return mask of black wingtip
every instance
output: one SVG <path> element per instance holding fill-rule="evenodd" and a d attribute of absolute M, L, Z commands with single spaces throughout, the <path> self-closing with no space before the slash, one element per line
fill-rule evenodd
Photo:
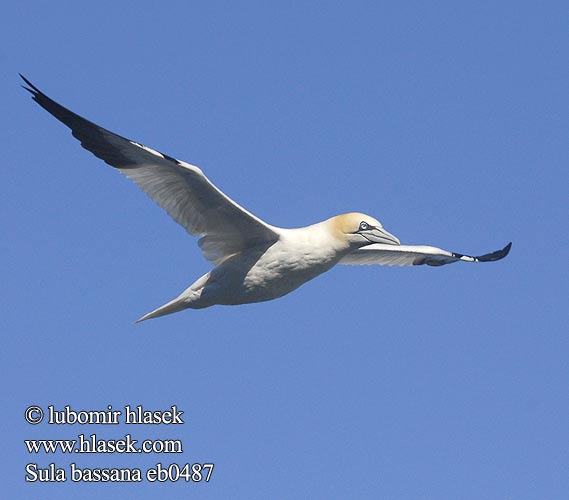
<path fill-rule="evenodd" d="M 25 77 L 20 73 L 19 74 L 19 75 L 24 81 L 28 86 L 22 85 L 22 88 L 31 93 L 34 97 L 41 93 L 42 92 Z"/>
<path fill-rule="evenodd" d="M 505 258 L 509 253 L 512 246 L 512 242 L 509 242 L 503 249 L 487 254 L 477 257 L 477 261 L 481 262 L 496 261 Z"/>

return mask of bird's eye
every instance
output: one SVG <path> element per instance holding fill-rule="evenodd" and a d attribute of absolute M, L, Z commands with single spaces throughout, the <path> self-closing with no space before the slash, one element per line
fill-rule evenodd
<path fill-rule="evenodd" d="M 363 221 L 360 224 L 359 229 L 363 231 L 367 230 L 369 228 L 369 224 L 367 222 Z"/>

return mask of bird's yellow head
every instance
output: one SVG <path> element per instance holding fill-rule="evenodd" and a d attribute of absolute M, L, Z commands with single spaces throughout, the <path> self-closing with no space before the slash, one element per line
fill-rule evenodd
<path fill-rule="evenodd" d="M 380 222 L 376 219 L 370 216 L 360 213 L 346 213 L 329 219 L 336 236 L 346 242 L 352 247 L 362 247 L 374 243 L 378 243 L 394 245 L 400 245 L 399 239 L 385 230 Z"/>

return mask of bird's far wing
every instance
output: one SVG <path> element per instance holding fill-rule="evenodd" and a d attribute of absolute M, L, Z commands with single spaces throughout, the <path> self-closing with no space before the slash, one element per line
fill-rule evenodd
<path fill-rule="evenodd" d="M 512 244 L 511 242 L 500 250 L 479 256 L 470 256 L 452 252 L 429 246 L 411 246 L 401 245 L 401 246 L 382 244 L 372 244 L 358 249 L 342 258 L 339 263 L 351 265 L 368 265 L 405 266 L 422 265 L 439 266 L 460 261 L 469 262 L 486 262 L 499 260 L 507 256 L 510 250 Z"/>
<path fill-rule="evenodd" d="M 115 134 L 85 119 L 62 106 L 48 97 L 24 77 L 20 75 L 29 87 L 24 86 L 38 104 L 71 129 L 73 136 L 78 139 L 83 147 L 108 164 L 116 168 L 133 181 L 191 235 L 203 235 L 199 244 L 206 258 L 217 263 L 247 247 L 270 244 L 279 238 L 275 229 L 240 206 L 213 185 L 198 167 L 171 157 L 148 147 Z"/>

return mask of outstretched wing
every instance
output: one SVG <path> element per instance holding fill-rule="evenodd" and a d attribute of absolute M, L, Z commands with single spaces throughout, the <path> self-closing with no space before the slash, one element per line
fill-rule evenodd
<path fill-rule="evenodd" d="M 507 256 L 511 248 L 512 244 L 511 242 L 500 250 L 479 256 L 472 256 L 464 255 L 429 246 L 411 246 L 401 245 L 401 246 L 382 244 L 372 244 L 358 249 L 344 257 L 340 260 L 339 264 L 360 265 L 372 265 L 376 264 L 390 266 L 405 266 L 422 265 L 439 266 L 460 261 L 469 262 L 486 262 L 499 260 Z"/>
<path fill-rule="evenodd" d="M 191 235 L 202 235 L 199 244 L 206 258 L 217 264 L 229 256 L 240 252 L 247 247 L 271 244 L 279 238 L 276 229 L 258 218 L 233 201 L 215 186 L 198 167 L 174 158 L 148 147 L 115 134 L 85 119 L 62 106 L 48 97 L 21 75 L 28 87 L 24 87 L 38 104 L 71 129 L 73 136 L 78 139 L 83 147 L 108 164 L 116 168 L 133 181 Z"/>

